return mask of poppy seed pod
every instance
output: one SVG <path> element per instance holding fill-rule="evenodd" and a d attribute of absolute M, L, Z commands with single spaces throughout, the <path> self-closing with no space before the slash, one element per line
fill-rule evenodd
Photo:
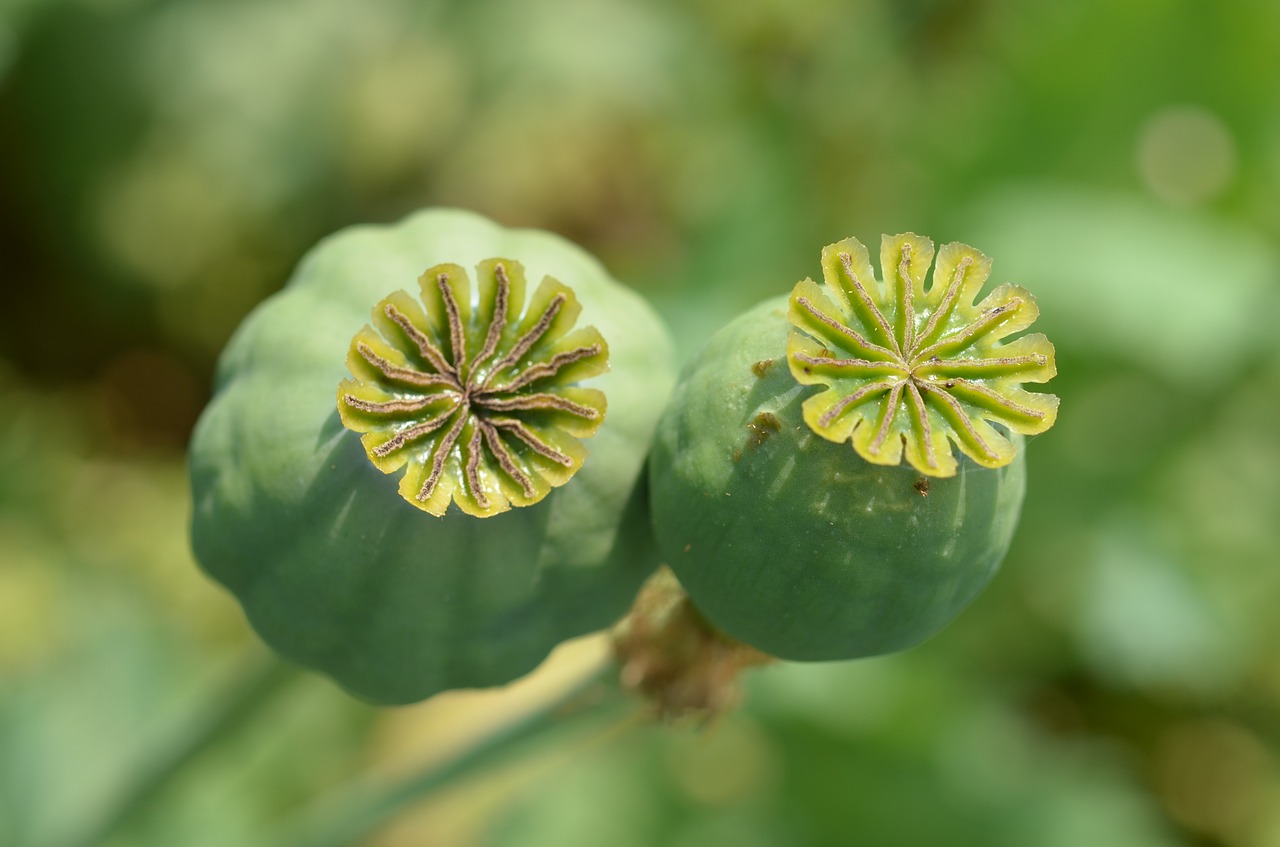
<path fill-rule="evenodd" d="M 1017 286 L 1001 286 L 977 306 L 973 301 L 989 272 L 990 261 L 966 245 L 945 245 L 927 291 L 924 281 L 935 250 L 928 240 L 911 234 L 885 237 L 882 250 L 883 284 L 871 272 L 866 249 L 852 238 L 823 250 L 824 286 L 805 279 L 789 297 L 767 301 L 725 326 L 687 366 L 660 424 L 650 464 L 654 526 L 660 551 L 701 613 L 728 635 L 771 655 L 792 660 L 846 659 L 889 652 L 917 644 L 947 624 L 993 577 L 1013 536 L 1025 488 L 1023 436 L 1047 430 L 1056 417 L 1057 397 L 1022 391 L 1021 382 L 1043 382 L 1054 374 L 1053 348 L 1041 335 L 1026 335 L 1002 345 L 1000 339 L 1026 328 L 1036 317 L 1034 298 Z"/>
<path fill-rule="evenodd" d="M 323 241 L 305 257 L 284 290 L 254 310 L 238 330 L 220 359 L 214 396 L 192 436 L 190 463 L 194 500 L 192 543 L 201 566 L 236 595 L 257 632 L 283 656 L 329 674 L 355 694 L 378 703 L 410 703 L 446 689 L 499 685 L 528 672 L 562 640 L 606 626 L 622 614 L 655 561 L 641 471 L 660 409 L 674 381 L 673 351 L 666 330 L 651 309 L 581 249 L 550 233 L 505 229 L 471 212 L 430 209 L 394 225 L 349 228 Z"/>

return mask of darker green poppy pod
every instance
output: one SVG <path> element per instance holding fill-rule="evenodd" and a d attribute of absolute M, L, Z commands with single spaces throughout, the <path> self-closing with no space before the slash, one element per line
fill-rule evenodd
<path fill-rule="evenodd" d="M 191 540 L 200 566 L 234 593 L 262 638 L 285 657 L 328 674 L 353 693 L 378 703 L 408 703 L 447 689 L 503 684 L 531 670 L 562 640 L 609 625 L 620 616 L 656 562 L 641 471 L 659 413 L 674 381 L 673 349 L 666 331 L 652 310 L 581 249 L 550 233 L 503 228 L 470 212 L 432 209 L 390 226 L 352 227 L 325 240 L 306 256 L 286 287 L 247 318 L 222 355 L 213 398 L 196 428 L 190 452 L 194 508 Z"/>
<path fill-rule="evenodd" d="M 935 251 L 928 240 L 910 234 L 885 238 L 882 250 L 883 284 L 871 271 L 865 247 L 852 238 L 823 250 L 824 286 L 805 280 L 788 297 L 765 302 L 720 330 L 686 368 L 660 423 L 649 467 L 654 527 L 660 551 L 700 611 L 726 634 L 774 656 L 795 660 L 836 660 L 879 654 L 914 646 L 946 625 L 993 577 L 1014 535 L 1025 487 L 1023 436 L 1048 429 L 1056 416 L 1057 397 L 1023 391 L 1020 383 L 1045 381 L 1054 373 L 1053 348 L 1041 335 L 1026 335 L 1003 345 L 1000 340 L 1027 327 L 1035 317 L 1034 299 L 1022 289 L 1003 285 L 976 306 L 972 301 L 987 277 L 990 261 L 966 245 L 944 245 L 929 289 L 924 282 Z"/>

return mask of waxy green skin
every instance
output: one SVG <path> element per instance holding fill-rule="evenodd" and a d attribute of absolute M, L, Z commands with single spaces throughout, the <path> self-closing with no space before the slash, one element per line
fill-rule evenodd
<path fill-rule="evenodd" d="M 642 580 L 656 565 L 641 471 L 657 417 L 674 381 L 674 353 L 666 330 L 644 300 L 612 280 L 596 259 L 555 235 L 529 230 L 506 230 L 471 212 L 431 209 L 391 226 L 352 227 L 325 240 L 306 256 L 285 289 L 258 308 L 239 329 L 220 360 L 214 397 L 197 426 L 189 454 L 195 505 L 191 539 L 201 567 L 236 594 L 256 631 L 283 656 L 329 674 L 353 693 L 377 703 L 411 703 L 446 689 L 500 685 L 531 671 L 560 641 L 608 625 L 624 612 Z M 578 326 L 596 326 L 609 343 L 611 371 L 582 383 L 608 395 L 608 412 L 597 434 L 583 442 L 590 453 L 576 476 L 535 505 L 480 519 L 463 514 L 454 507 L 441 519 L 414 508 L 397 493 L 398 474 L 386 475 L 370 464 L 357 434 L 342 428 L 334 393 L 347 374 L 347 349 L 378 301 L 396 289 L 414 290 L 425 268 L 452 261 L 469 268 L 492 256 L 521 261 L 533 283 L 549 274 L 573 288 L 582 306 Z"/>
<path fill-rule="evenodd" d="M 659 426 L 650 465 L 654 528 L 663 557 L 707 619 L 731 636 L 772 655 L 789 660 L 836 660 L 881 654 L 913 646 L 943 628 L 993 577 L 1012 539 L 1025 489 L 1025 468 L 1021 448 L 1012 463 L 999 469 L 982 468 L 963 456 L 955 477 L 927 479 L 908 465 L 888 466 L 866 463 L 848 443 L 833 443 L 814 434 L 802 419 L 802 402 L 818 389 L 798 384 L 789 372 L 785 356 L 788 334 L 787 297 L 763 303 L 718 332 L 686 369 Z"/>

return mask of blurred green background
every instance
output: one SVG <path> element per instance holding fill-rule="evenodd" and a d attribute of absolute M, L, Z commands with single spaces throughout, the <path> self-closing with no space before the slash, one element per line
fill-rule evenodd
<path fill-rule="evenodd" d="M 772 666 L 749 679 L 747 706 L 704 733 L 637 726 L 539 744 L 519 760 L 437 794 L 361 843 L 376 845 L 1111 845 L 1280 845 L 1280 201 L 1280 4 L 1266 1 L 1084 0 L 1065 4 L 996 0 L 426 0 L 0 0 L 0 845 L 53 845 L 101 815 L 262 653 L 231 599 L 200 575 L 187 550 L 184 447 L 227 336 L 319 237 L 349 223 L 393 220 L 422 205 L 468 206 L 510 225 L 546 227 L 580 242 L 659 306 L 687 353 L 734 313 L 815 273 L 822 244 L 906 230 L 974 244 L 995 258 L 994 278 L 1032 288 L 1058 351 L 1061 422 L 1029 446 L 1031 487 L 1018 539 L 995 585 L 946 632 L 909 653 L 851 664 Z M 224 734 L 120 828 L 112 845 L 278 845 L 281 828 L 351 784 L 408 772 L 531 694 L 448 695 L 412 709 L 372 710 L 319 678 L 301 676 Z M 586 662 L 602 648 L 590 641 L 562 663 Z"/>

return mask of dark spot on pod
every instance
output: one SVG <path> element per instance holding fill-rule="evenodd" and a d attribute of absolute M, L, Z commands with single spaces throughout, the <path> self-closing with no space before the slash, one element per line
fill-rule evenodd
<path fill-rule="evenodd" d="M 735 464 L 739 462 L 742 456 L 742 451 L 738 448 L 734 448 L 731 455 L 732 456 L 732 460 Z"/>
<path fill-rule="evenodd" d="M 930 490 L 931 484 L 928 478 L 924 476 L 920 476 L 913 485 L 913 488 L 923 497 L 928 496 Z"/>
<path fill-rule="evenodd" d="M 759 447 L 774 433 L 781 431 L 781 422 L 772 412 L 759 412 L 746 427 L 751 434 L 748 439 L 748 446 L 754 449 Z"/>
<path fill-rule="evenodd" d="M 770 358 L 757 361 L 751 366 L 752 373 L 758 378 L 763 378 L 769 370 L 774 365 L 774 359 Z"/>

